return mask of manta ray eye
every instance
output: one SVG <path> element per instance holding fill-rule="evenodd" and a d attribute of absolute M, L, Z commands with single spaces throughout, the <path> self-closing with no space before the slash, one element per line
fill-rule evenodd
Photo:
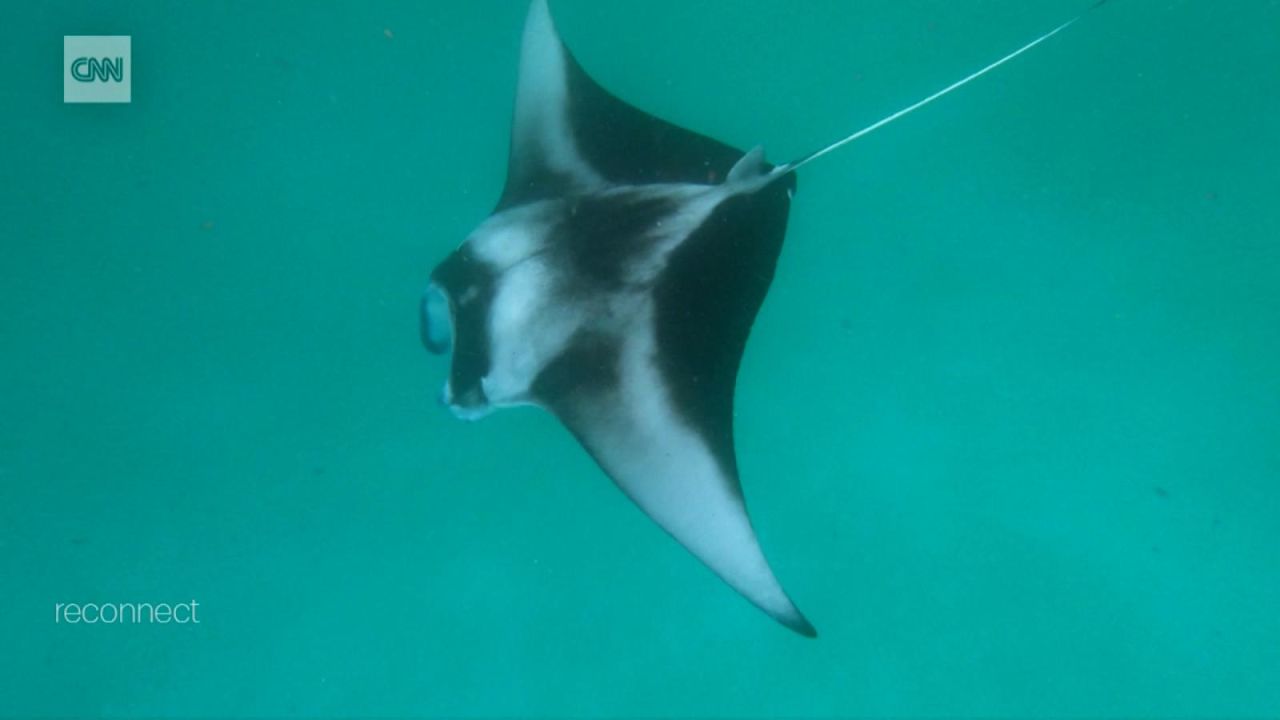
<path fill-rule="evenodd" d="M 420 306 L 420 334 L 423 345 L 430 353 L 441 354 L 450 351 L 453 333 L 452 326 L 452 318 L 448 299 L 438 285 L 432 284 L 423 295 Z"/>

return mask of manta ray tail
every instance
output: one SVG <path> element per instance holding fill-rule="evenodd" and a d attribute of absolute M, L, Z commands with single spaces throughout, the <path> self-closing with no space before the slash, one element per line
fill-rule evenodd
<path fill-rule="evenodd" d="M 772 171 L 772 175 L 779 176 L 794 172 L 805 165 L 913 112 L 971 82 L 1028 51 L 1081 20 L 1084 16 L 1106 3 L 1109 0 L 1099 0 L 1079 14 L 999 59 L 942 89 L 848 136 L 792 162 L 779 165 Z"/>

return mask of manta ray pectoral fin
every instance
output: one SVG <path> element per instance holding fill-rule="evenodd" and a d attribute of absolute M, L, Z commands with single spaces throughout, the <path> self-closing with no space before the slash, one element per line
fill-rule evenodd
<path fill-rule="evenodd" d="M 545 0 L 531 1 L 523 34 L 507 179 L 498 210 L 529 202 L 608 186 L 665 183 L 714 183 L 722 180 L 743 152 L 726 144 L 655 117 L 611 95 L 581 68 L 560 38 Z"/>
<path fill-rule="evenodd" d="M 793 604 L 769 568 L 750 521 L 735 471 L 713 452 L 707 440 L 678 410 L 659 369 L 653 365 L 654 336 L 640 335 L 623 340 L 621 345 L 569 354 L 536 389 L 546 405 L 568 427 L 624 493 L 666 531 L 744 597 L 785 626 L 806 637 L 816 637 L 816 630 Z M 581 381 L 594 373 L 586 368 L 594 368 L 595 382 Z M 608 372 L 598 372 L 603 363 L 612 367 Z"/>
<path fill-rule="evenodd" d="M 506 187 L 500 207 L 529 199 L 601 187 L 604 183 L 597 171 L 584 159 L 574 137 L 571 116 L 571 83 L 576 67 L 559 37 L 545 0 L 535 0 L 530 5 L 523 35 Z"/>

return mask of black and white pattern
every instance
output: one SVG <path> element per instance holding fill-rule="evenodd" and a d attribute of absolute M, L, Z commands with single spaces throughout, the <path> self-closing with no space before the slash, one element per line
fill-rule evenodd
<path fill-rule="evenodd" d="M 561 420 L 627 495 L 661 526 L 747 598 L 784 624 L 808 636 L 815 632 L 783 592 L 764 558 L 746 513 L 734 456 L 732 428 L 734 383 L 750 327 L 769 287 L 785 230 L 794 174 L 770 176 L 758 153 L 748 154 L 646 114 L 615 98 L 589 78 L 563 46 L 544 0 L 531 5 L 524 33 L 507 183 L 495 212 L 435 269 L 423 307 L 423 342 L 436 353 L 446 350 L 452 325 L 452 368 L 441 399 L 461 418 L 475 419 L 498 407 L 529 403 L 547 408 Z"/>
<path fill-rule="evenodd" d="M 771 283 L 784 236 L 798 168 L 974 80 L 1075 23 L 1077 17 L 945 89 L 796 162 L 774 167 L 765 163 L 760 148 L 745 152 L 653 117 L 617 99 L 590 79 L 560 41 L 545 0 L 533 0 L 525 26 L 506 186 L 493 214 L 434 270 L 422 307 L 422 341 L 433 353 L 452 349 L 452 366 L 441 398 L 460 418 L 476 419 L 496 408 L 524 404 L 542 406 L 557 416 L 626 495 L 672 536 L 751 602 L 798 634 L 817 635 L 777 582 L 760 548 L 745 507 L 733 448 L 734 384 L 750 330 Z"/>

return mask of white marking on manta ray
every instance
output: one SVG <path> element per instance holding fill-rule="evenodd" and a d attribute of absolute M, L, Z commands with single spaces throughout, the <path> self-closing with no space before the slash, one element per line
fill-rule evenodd
<path fill-rule="evenodd" d="M 770 168 L 760 147 L 735 155 L 731 168 L 724 157 L 732 148 L 668 124 L 616 100 L 586 76 L 563 46 L 544 0 L 532 0 L 524 31 L 507 187 L 497 210 L 433 271 L 431 291 L 445 296 L 447 320 L 435 299 L 423 298 L 421 338 L 430 351 L 443 352 L 453 340 L 453 362 L 441 398 L 459 418 L 476 419 L 499 407 L 538 405 L 558 416 L 630 500 L 739 593 L 790 629 L 812 638 L 817 633 L 783 591 L 762 552 L 741 495 L 733 456 L 731 399 L 738 358 L 772 276 L 794 187 L 786 181 L 797 169 L 960 88 L 1059 33 L 1105 0 L 1011 53 L 935 93 L 799 160 Z M 596 102 L 592 123 L 625 115 L 640 134 L 588 145 L 590 131 L 574 113 L 578 104 Z M 735 251 L 750 252 L 753 243 L 775 243 L 761 255 L 738 258 L 716 278 L 689 250 L 736 241 Z M 734 223 L 748 209 L 764 229 Z M 603 154 L 631 150 L 624 164 Z M 699 345 L 703 333 L 725 346 Z M 702 182 L 720 172 L 723 183 Z M 738 317 L 731 301 L 747 305 Z"/>

